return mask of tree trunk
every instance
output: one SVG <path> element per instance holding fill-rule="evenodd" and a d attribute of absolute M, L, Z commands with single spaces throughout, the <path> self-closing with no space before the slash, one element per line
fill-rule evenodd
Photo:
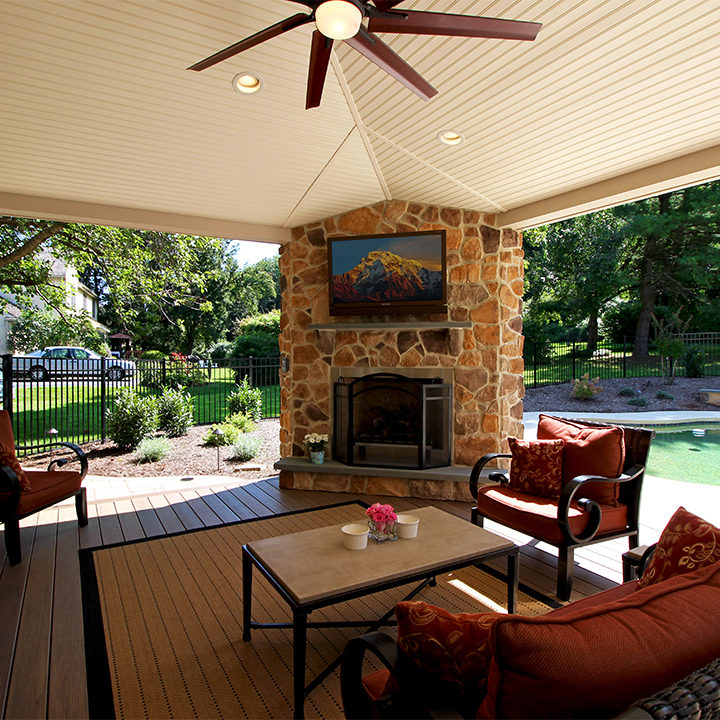
<path fill-rule="evenodd" d="M 596 351 L 598 340 L 598 314 L 597 310 L 593 310 L 590 314 L 588 322 L 587 332 L 588 334 L 588 354 L 591 355 Z"/>
<path fill-rule="evenodd" d="M 646 358 L 649 353 L 649 334 L 657 296 L 657 289 L 655 283 L 655 265 L 658 258 L 658 235 L 650 234 L 646 239 L 640 270 L 639 293 L 641 308 L 636 328 L 633 352 L 633 358 L 638 359 Z M 668 213 L 670 209 L 670 201 L 671 193 L 659 196 L 659 216 Z"/>

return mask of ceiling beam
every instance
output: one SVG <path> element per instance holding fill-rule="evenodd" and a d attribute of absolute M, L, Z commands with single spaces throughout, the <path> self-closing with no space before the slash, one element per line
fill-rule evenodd
<path fill-rule="evenodd" d="M 291 229 L 278 226 L 263 225 L 217 218 L 197 216 L 45 197 L 0 192 L 0 214 L 13 216 L 117 227 L 201 236 L 284 244 L 291 240 Z"/>
<path fill-rule="evenodd" d="M 565 219 L 695 185 L 720 178 L 720 144 L 712 147 L 677 158 L 650 166 L 516 208 L 497 215 L 498 226 L 521 230 L 555 222 Z"/>

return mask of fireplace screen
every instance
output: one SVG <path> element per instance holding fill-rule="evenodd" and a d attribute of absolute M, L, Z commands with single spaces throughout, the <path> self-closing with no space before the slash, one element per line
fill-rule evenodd
<path fill-rule="evenodd" d="M 333 458 L 344 464 L 421 469 L 450 465 L 451 398 L 452 386 L 441 382 L 439 378 L 411 378 L 391 373 L 377 373 L 358 378 L 339 378 L 334 387 L 334 415 Z"/>

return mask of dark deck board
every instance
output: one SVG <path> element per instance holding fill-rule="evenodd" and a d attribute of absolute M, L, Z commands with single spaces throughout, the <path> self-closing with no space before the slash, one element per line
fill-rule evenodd
<path fill-rule="evenodd" d="M 280 487 L 277 476 L 257 483 L 236 486 L 231 477 L 213 488 L 167 492 L 88 504 L 89 525 L 78 530 L 73 504 L 54 508 L 22 523 L 23 563 L 9 568 L 3 553 L 0 557 L 0 594 L 3 610 L 0 614 L 0 718 L 88 717 L 87 688 L 83 643 L 78 548 L 110 544 L 124 540 L 161 535 L 196 528 L 354 500 L 391 503 L 398 511 L 432 505 L 469 520 L 470 503 L 367 496 L 345 493 L 286 490 Z M 577 566 L 574 599 L 614 584 L 604 575 L 618 574 L 623 544 L 596 552 L 591 547 L 583 550 L 582 567 Z M 516 534 L 522 543 L 520 581 L 552 596 L 555 587 L 556 555 Z M 489 529 L 511 535 L 507 530 L 488 524 Z"/>

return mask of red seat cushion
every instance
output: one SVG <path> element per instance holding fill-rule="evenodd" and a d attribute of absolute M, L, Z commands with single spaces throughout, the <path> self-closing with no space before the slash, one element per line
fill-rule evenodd
<path fill-rule="evenodd" d="M 623 471 L 625 456 L 624 433 L 622 428 L 614 426 L 596 428 L 588 427 L 572 421 L 541 414 L 539 420 L 537 432 L 537 439 L 561 439 L 565 441 L 563 460 L 563 480 L 565 484 L 578 475 L 594 475 L 606 477 L 618 477 Z M 589 483 L 583 490 L 583 495 L 601 504 L 618 504 L 619 487 L 618 483 Z"/>
<path fill-rule="evenodd" d="M 488 676 L 488 691 L 478 711 L 478 718 L 606 718 L 616 716 L 638 698 L 653 694 L 717 657 L 720 649 L 720 623 L 712 621 L 720 612 L 720 564 L 716 564 L 639 590 L 618 600 L 595 606 L 573 608 L 573 612 L 553 613 L 538 617 L 506 616 L 498 618 L 491 629 L 490 640 L 493 655 Z"/>
<path fill-rule="evenodd" d="M 566 540 L 558 525 L 557 518 L 558 507 L 556 499 L 546 498 L 519 492 L 509 487 L 501 487 L 486 485 L 478 490 L 477 507 L 480 514 L 503 525 L 517 529 L 526 534 L 556 545 Z M 602 517 L 597 536 L 624 530 L 627 526 L 627 507 L 623 505 L 601 505 Z M 576 535 L 582 533 L 587 527 L 589 515 L 572 502 L 569 513 L 569 523 L 572 530 Z"/>
<path fill-rule="evenodd" d="M 563 456 L 564 440 L 548 440 L 526 441 L 510 437 L 508 441 L 512 457 L 510 469 L 510 487 L 524 493 L 545 497 L 558 498 L 563 486 Z"/>
<path fill-rule="evenodd" d="M 700 567 L 720 561 L 720 529 L 683 508 L 679 507 L 673 515 L 663 531 L 649 563 L 639 581 L 639 587 L 645 587 L 673 576 L 690 572 Z"/>
<path fill-rule="evenodd" d="M 82 479 L 80 472 L 68 471 L 38 471 L 26 470 L 32 487 L 31 491 L 21 493 L 16 513 L 18 515 L 25 515 L 35 511 L 75 492 L 81 487 Z"/>
<path fill-rule="evenodd" d="M 476 707 L 485 692 L 488 666 L 490 661 L 489 633 L 493 622 L 502 615 L 493 612 L 453 614 L 441 608 L 420 601 L 403 601 L 396 605 L 395 612 L 398 624 L 398 645 L 405 654 L 424 673 L 427 683 L 437 684 L 436 692 L 446 698 L 468 702 Z"/>

